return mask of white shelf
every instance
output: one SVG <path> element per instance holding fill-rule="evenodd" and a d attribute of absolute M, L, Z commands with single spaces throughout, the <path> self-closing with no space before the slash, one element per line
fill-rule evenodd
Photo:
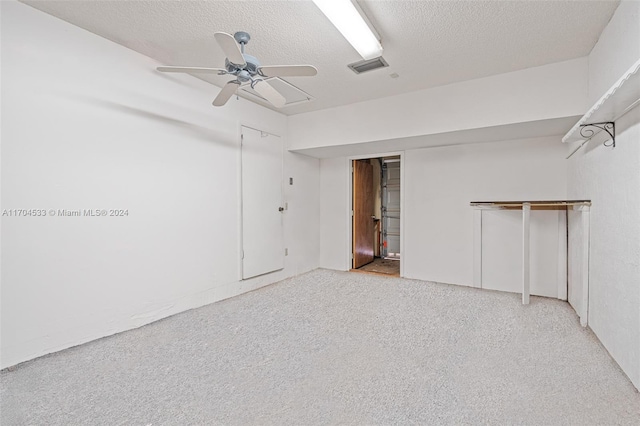
<path fill-rule="evenodd" d="M 562 139 L 563 143 L 579 141 L 585 140 L 590 138 L 581 135 L 581 126 L 588 124 L 595 123 L 613 122 L 631 109 L 640 104 L 640 58 L 593 106 L 571 129 Z"/>
<path fill-rule="evenodd" d="M 470 202 L 471 206 L 477 209 L 495 209 L 518 210 L 522 210 L 525 204 L 530 206 L 532 210 L 541 209 L 548 210 L 557 209 L 564 210 L 574 206 L 591 206 L 591 200 L 552 200 L 550 201 L 476 201 Z"/>

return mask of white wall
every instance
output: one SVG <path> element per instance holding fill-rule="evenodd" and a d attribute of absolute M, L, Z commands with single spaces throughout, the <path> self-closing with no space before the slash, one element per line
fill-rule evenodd
<path fill-rule="evenodd" d="M 520 293 L 522 292 L 522 210 L 510 211 L 482 210 L 481 288 Z M 558 275 L 562 263 L 566 263 L 566 252 L 560 253 L 558 239 L 562 237 L 566 238 L 566 210 L 547 211 L 533 209 L 530 214 L 530 294 L 555 298 L 559 298 L 558 286 L 567 286 L 566 274 Z M 470 264 L 464 261 L 464 269 L 468 275 Z M 504 190 L 495 181 L 492 186 L 500 191 Z M 556 195 L 551 199 L 563 199 L 565 195 Z M 550 189 L 549 193 L 560 193 L 555 189 Z M 464 244 L 468 244 L 469 238 L 466 234 Z M 564 182 L 563 176 L 557 176 L 559 181 Z M 530 192 L 523 188 L 522 194 Z M 531 179 L 536 179 L 535 175 L 530 175 Z M 563 171 L 556 169 L 555 173 Z M 534 197 L 539 200 L 544 197 Z"/>
<path fill-rule="evenodd" d="M 640 58 L 640 3 L 636 0 L 622 0 L 619 6 L 588 57 L 588 107 L 592 106 L 622 75 L 626 71 Z"/>
<path fill-rule="evenodd" d="M 616 122 L 616 149 L 607 148 L 593 141 L 571 158 L 568 163 L 568 196 L 574 198 L 587 198 L 592 200 L 590 238 L 589 287 L 589 325 L 610 353 L 636 386 L 640 388 L 640 223 L 640 125 L 640 108 L 636 108 Z M 589 56 L 589 100 L 594 103 L 640 56 L 640 2 L 623 0 Z M 570 257 L 574 262 L 581 248 L 577 244 L 570 248 Z"/>
<path fill-rule="evenodd" d="M 2 2 L 2 209 L 129 209 L 128 217 L 2 217 L 2 367 L 114 333 L 133 328 L 182 311 L 229 297 L 317 267 L 319 256 L 319 160 L 286 152 L 285 177 L 294 177 L 294 186 L 286 185 L 285 246 L 289 248 L 284 271 L 239 283 L 239 132 L 241 123 L 286 137 L 287 117 L 243 100 L 232 100 L 223 109 L 210 106 L 219 89 L 187 75 L 160 75 L 153 60 L 20 3 Z"/>
<path fill-rule="evenodd" d="M 320 267 L 338 270 L 349 270 L 351 266 L 349 259 L 350 252 L 349 244 L 351 231 L 347 213 L 351 207 L 349 183 L 349 161 L 343 157 L 320 160 Z"/>
<path fill-rule="evenodd" d="M 472 201 L 565 199 L 566 178 L 564 159 L 566 148 L 560 144 L 559 138 L 538 139 L 426 149 L 407 152 L 405 160 L 405 273 L 406 277 L 473 286 L 473 210 L 468 203 Z M 483 213 L 483 288 L 521 291 L 521 212 L 487 211 Z M 558 212 L 534 211 L 532 215 L 532 294 L 557 295 L 557 252 Z M 545 252 L 553 255 L 542 260 Z"/>
<path fill-rule="evenodd" d="M 566 148 L 558 137 L 544 138 L 404 151 L 403 184 L 405 188 L 404 211 L 404 250 L 402 254 L 404 277 L 473 286 L 473 211 L 468 202 L 487 200 L 564 199 L 566 195 Z M 321 247 L 320 266 L 344 271 L 349 268 L 349 221 L 345 213 L 349 208 L 348 159 L 343 157 L 321 160 Z M 517 292 L 521 291 L 521 217 L 519 212 L 484 212 L 483 252 L 484 256 L 483 287 Z M 548 211 L 533 211 L 532 216 L 532 293 L 557 297 L 558 240 L 560 212 Z"/>
<path fill-rule="evenodd" d="M 586 109 L 587 58 L 581 58 L 572 60 L 433 88 L 339 107 L 296 115 L 289 118 L 291 149 L 298 150 L 319 147 L 344 145 L 443 133 L 575 116 L 581 116 Z M 434 142 L 427 142 L 424 146 L 431 146 Z"/>

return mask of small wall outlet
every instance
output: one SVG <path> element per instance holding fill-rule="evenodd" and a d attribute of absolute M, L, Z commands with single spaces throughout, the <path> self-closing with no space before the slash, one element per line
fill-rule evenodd
<path fill-rule="evenodd" d="M 289 180 L 289 185 L 293 185 L 293 177 L 290 177 Z"/>
<path fill-rule="evenodd" d="M 288 248 L 285 248 L 285 256 L 288 256 Z"/>

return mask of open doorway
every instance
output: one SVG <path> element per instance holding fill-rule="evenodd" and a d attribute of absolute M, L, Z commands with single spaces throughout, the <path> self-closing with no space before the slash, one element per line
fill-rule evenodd
<path fill-rule="evenodd" d="M 394 276 L 400 276 L 401 246 L 400 241 L 401 195 L 401 164 L 400 155 L 375 158 L 352 160 L 352 271 L 376 273 Z"/>

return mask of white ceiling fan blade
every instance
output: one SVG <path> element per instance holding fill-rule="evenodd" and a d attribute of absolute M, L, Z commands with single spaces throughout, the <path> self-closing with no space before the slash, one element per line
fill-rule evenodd
<path fill-rule="evenodd" d="M 209 73 L 226 74 L 227 72 L 225 69 L 219 68 L 191 67 L 166 66 L 157 67 L 157 70 L 163 72 L 168 72 L 191 73 Z"/>
<path fill-rule="evenodd" d="M 286 100 L 282 95 L 265 80 L 259 80 L 253 85 L 253 89 L 260 95 L 276 107 L 281 108 L 285 106 Z"/>
<path fill-rule="evenodd" d="M 234 80 L 235 81 L 229 81 L 222 89 L 214 100 L 213 103 L 214 106 L 222 106 L 226 104 L 226 103 L 236 91 L 240 84 L 239 82 Z"/>
<path fill-rule="evenodd" d="M 229 34 L 221 32 L 215 32 L 214 36 L 217 42 L 225 54 L 228 60 L 232 63 L 239 66 L 244 66 L 246 63 L 243 56 L 239 46 L 233 36 Z"/>
<path fill-rule="evenodd" d="M 317 70 L 314 66 L 308 65 L 285 65 L 281 66 L 263 66 L 258 68 L 258 72 L 263 76 L 276 77 L 309 76 L 313 76 L 317 75 Z"/>

